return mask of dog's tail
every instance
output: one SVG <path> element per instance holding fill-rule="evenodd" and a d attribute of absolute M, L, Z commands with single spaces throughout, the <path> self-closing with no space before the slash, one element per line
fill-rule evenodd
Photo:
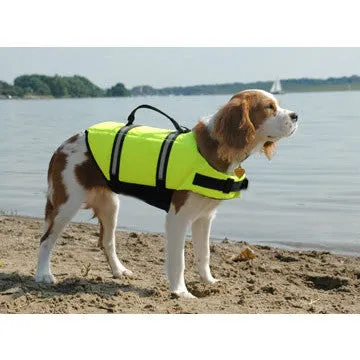
<path fill-rule="evenodd" d="M 46 196 L 47 203 L 46 204 L 46 208 L 49 206 L 53 207 L 53 198 L 52 200 L 53 194 L 53 181 L 54 171 L 57 155 L 57 150 L 52 156 L 50 161 L 49 163 L 47 175 L 47 182 L 48 184 Z"/>
<path fill-rule="evenodd" d="M 40 244 L 41 243 L 46 240 L 50 233 L 52 226 L 54 210 L 53 195 L 53 173 L 56 156 L 56 152 L 55 152 L 52 157 L 49 164 L 47 178 L 48 185 L 46 194 L 45 217 L 45 225 L 44 232 L 40 240 Z"/>

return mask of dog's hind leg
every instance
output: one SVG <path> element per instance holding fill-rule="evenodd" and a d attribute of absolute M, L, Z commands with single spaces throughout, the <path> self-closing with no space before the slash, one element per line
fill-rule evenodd
<path fill-rule="evenodd" d="M 40 241 L 40 245 L 39 254 L 35 279 L 37 282 L 54 283 L 55 279 L 51 272 L 50 265 L 51 254 L 58 237 L 67 224 L 78 211 L 85 199 L 85 189 L 76 181 L 75 169 L 78 164 L 82 163 L 85 159 L 84 153 L 79 150 L 79 145 L 76 141 L 78 137 L 73 137 L 63 144 L 54 154 L 49 164 L 47 201 L 45 211 L 45 229 Z"/>
<path fill-rule="evenodd" d="M 87 201 L 87 206 L 93 208 L 95 215 L 98 219 L 100 224 L 100 233 L 99 246 L 103 249 L 113 275 L 116 278 L 123 276 L 132 276 L 132 272 L 123 265 L 117 257 L 115 243 L 115 233 L 117 221 L 117 217 L 119 208 L 119 196 L 106 187 L 98 187 L 91 190 L 89 193 Z"/>
<path fill-rule="evenodd" d="M 57 239 L 64 228 L 81 207 L 82 202 L 79 198 L 75 199 L 72 198 L 62 205 L 59 209 L 54 209 L 46 220 L 45 231 L 41 239 L 37 269 L 35 278 L 37 282 L 52 283 L 56 283 L 55 277 L 51 274 L 50 263 L 51 254 Z M 58 213 L 54 216 L 54 220 L 51 222 L 51 218 L 56 210 Z"/>

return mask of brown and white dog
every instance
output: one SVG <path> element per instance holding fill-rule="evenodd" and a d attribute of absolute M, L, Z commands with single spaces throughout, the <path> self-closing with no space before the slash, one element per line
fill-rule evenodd
<path fill-rule="evenodd" d="M 66 225 L 82 206 L 93 210 L 100 223 L 100 235 L 99 244 L 103 249 L 114 277 L 131 276 L 132 272 L 119 261 L 115 249 L 115 232 L 119 207 L 119 197 L 109 189 L 102 174 L 88 152 L 85 141 L 85 133 L 73 136 L 63 143 L 53 155 L 49 165 L 47 199 L 45 211 L 45 229 L 41 238 L 36 277 L 36 282 L 54 283 L 55 279 L 50 270 L 50 257 L 57 238 Z M 246 90 L 236 94 L 213 115 L 201 119 L 193 129 L 199 151 L 211 166 L 219 171 L 231 174 L 250 154 L 262 150 L 270 160 L 274 151 L 276 142 L 282 138 L 292 135 L 297 127 L 297 116 L 294 112 L 281 108 L 273 95 L 261 90 Z M 208 284 L 216 282 L 211 273 L 209 265 L 210 261 L 209 238 L 211 224 L 220 201 L 186 191 L 174 191 L 170 209 L 166 216 L 166 267 L 170 290 L 182 297 L 192 299 L 193 295 L 187 290 L 184 279 L 184 270 L 185 266 L 184 255 L 185 235 L 188 227 L 192 226 L 192 238 L 196 262 L 201 279 Z"/>

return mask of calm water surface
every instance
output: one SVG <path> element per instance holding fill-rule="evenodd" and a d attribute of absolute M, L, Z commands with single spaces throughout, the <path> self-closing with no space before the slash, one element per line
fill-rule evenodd
<path fill-rule="evenodd" d="M 262 155 L 253 156 L 243 163 L 250 181 L 249 191 L 244 192 L 241 199 L 223 202 L 219 209 L 213 225 L 212 237 L 220 239 L 227 237 L 231 239 L 273 245 L 281 247 L 305 249 L 321 249 L 360 255 L 360 152 L 358 148 L 360 129 L 360 92 L 285 94 L 279 96 L 282 106 L 299 113 L 299 129 L 293 137 L 281 141 L 274 159 L 270 162 Z M 45 201 L 47 167 L 52 153 L 63 140 L 97 122 L 106 121 L 124 121 L 133 108 L 145 102 L 160 108 L 186 126 L 192 127 L 200 116 L 211 114 L 227 101 L 230 96 L 202 96 L 184 97 L 167 97 L 46 100 L 32 100 L 0 101 L 0 210 L 30 216 L 43 216 Z M 118 223 L 119 228 L 163 233 L 164 212 L 131 198 L 122 197 Z M 148 110 L 139 110 L 136 121 L 143 124 L 168 128 L 172 125 L 165 118 Z M 89 211 L 81 210 L 74 220 L 90 222 L 91 215 Z"/>

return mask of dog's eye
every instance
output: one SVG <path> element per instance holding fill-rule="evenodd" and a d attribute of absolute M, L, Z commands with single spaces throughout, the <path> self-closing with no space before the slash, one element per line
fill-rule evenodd
<path fill-rule="evenodd" d="M 275 108 L 274 104 L 270 103 L 267 107 L 268 109 L 275 110 Z"/>

